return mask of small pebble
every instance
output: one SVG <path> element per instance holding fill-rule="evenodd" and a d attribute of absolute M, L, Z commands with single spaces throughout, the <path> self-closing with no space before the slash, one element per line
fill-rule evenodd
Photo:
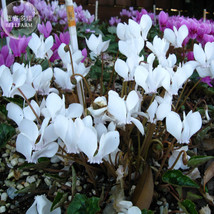
<path fill-rule="evenodd" d="M 14 171 L 13 170 L 11 171 L 10 172 L 8 175 L 7 179 L 9 179 L 13 177 L 14 177 Z"/>
<path fill-rule="evenodd" d="M 28 182 L 25 182 L 24 185 L 24 187 L 26 187 L 30 185 Z"/>
<path fill-rule="evenodd" d="M 35 182 L 36 180 L 35 176 L 29 176 L 26 178 L 26 182 L 31 183 Z"/>
<path fill-rule="evenodd" d="M 3 159 L 4 158 L 10 155 L 7 153 L 3 153 L 5 154 L 2 154 Z"/>
<path fill-rule="evenodd" d="M 6 212 L 6 207 L 5 206 L 1 206 L 0 209 L 0 213 L 2 213 Z"/>
<path fill-rule="evenodd" d="M 25 187 L 21 184 L 19 184 L 16 186 L 19 191 L 21 189 Z"/>
<path fill-rule="evenodd" d="M 12 166 L 16 166 L 18 164 L 18 160 L 19 159 L 15 158 L 11 160 L 11 164 Z"/>
<path fill-rule="evenodd" d="M 49 178 L 48 180 L 47 176 L 44 180 L 47 186 L 51 186 L 51 182 Z"/>
<path fill-rule="evenodd" d="M 10 207 L 10 209 L 14 209 L 15 207 L 16 206 L 12 204 Z"/>
<path fill-rule="evenodd" d="M 82 191 L 82 187 L 81 186 L 77 186 L 76 189 L 79 193 L 80 192 Z"/>
<path fill-rule="evenodd" d="M 77 180 L 76 182 L 76 186 L 80 186 L 80 180 Z"/>
<path fill-rule="evenodd" d="M 22 173 L 23 176 L 28 176 L 30 173 L 26 171 L 25 171 L 23 172 Z"/>
<path fill-rule="evenodd" d="M 9 208 L 10 207 L 10 203 L 7 203 L 6 206 L 6 208 Z"/>
<path fill-rule="evenodd" d="M 70 187 L 72 186 L 72 183 L 71 182 L 67 182 L 64 184 Z"/>
<path fill-rule="evenodd" d="M 22 158 L 18 158 L 18 162 L 20 163 L 24 163 L 25 161 L 26 160 Z"/>
<path fill-rule="evenodd" d="M 6 192 L 5 192 L 1 194 L 1 201 L 6 201 L 8 196 Z"/>
<path fill-rule="evenodd" d="M 93 188 L 92 191 L 93 195 L 96 195 L 96 192 Z"/>
<path fill-rule="evenodd" d="M 68 200 L 71 201 L 72 200 L 72 196 L 70 196 L 72 195 L 68 196 Z"/>

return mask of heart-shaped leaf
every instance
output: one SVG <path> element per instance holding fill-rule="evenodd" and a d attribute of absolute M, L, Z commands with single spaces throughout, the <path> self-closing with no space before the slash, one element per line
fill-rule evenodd
<path fill-rule="evenodd" d="M 13 128 L 13 127 L 6 124 L 0 124 L 0 148 L 4 147 L 9 139 L 16 133 L 15 128 Z"/>
<path fill-rule="evenodd" d="M 176 186 L 187 187 L 196 188 L 200 188 L 200 186 L 195 182 L 187 176 L 182 173 L 181 171 L 177 170 L 170 170 L 165 173 L 164 174 L 162 177 L 163 182 L 165 182 Z"/>
<path fill-rule="evenodd" d="M 201 165 L 214 158 L 214 156 L 194 156 L 190 158 L 187 164 L 188 164 L 189 167 L 197 167 Z"/>
<path fill-rule="evenodd" d="M 195 204 L 191 201 L 187 199 L 188 200 L 185 200 L 181 202 L 179 202 L 179 206 L 183 209 L 186 214 L 198 214 L 197 210 L 196 212 Z"/>

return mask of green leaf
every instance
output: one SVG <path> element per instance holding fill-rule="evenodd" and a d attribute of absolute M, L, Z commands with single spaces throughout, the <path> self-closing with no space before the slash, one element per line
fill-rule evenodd
<path fill-rule="evenodd" d="M 112 26 L 108 27 L 108 32 L 112 34 L 116 34 L 116 28 L 117 30 L 116 26 Z"/>
<path fill-rule="evenodd" d="M 100 211 L 99 202 L 99 198 L 95 197 L 87 198 L 86 195 L 82 194 L 76 194 L 72 201 L 69 205 L 67 210 L 67 214 L 94 214 Z"/>
<path fill-rule="evenodd" d="M 16 133 L 15 128 L 12 127 L 12 126 L 2 123 L 4 124 L 0 124 L 0 148 L 4 147 L 10 138 Z"/>
<path fill-rule="evenodd" d="M 185 200 L 181 202 L 178 203 L 179 205 L 183 210 L 186 214 L 197 214 L 198 212 L 196 211 L 195 204 L 191 201 L 187 199 L 188 200 Z"/>
<path fill-rule="evenodd" d="M 150 210 L 144 209 L 140 212 L 142 212 L 142 214 L 154 214 L 154 212 Z"/>
<path fill-rule="evenodd" d="M 187 165 L 190 167 L 197 167 L 201 165 L 214 158 L 214 156 L 194 156 L 190 158 Z"/>
<path fill-rule="evenodd" d="M 0 113 L 6 120 L 7 114 L 6 106 L 4 105 L 0 105 Z"/>
<path fill-rule="evenodd" d="M 170 170 L 165 173 L 164 174 L 162 177 L 163 182 L 165 182 L 176 186 L 187 187 L 196 188 L 200 188 L 200 186 L 195 182 L 187 176 L 182 173 L 181 171 L 177 170 Z"/>
<path fill-rule="evenodd" d="M 186 200 L 187 199 L 188 199 L 192 201 L 202 199 L 203 197 L 199 195 L 195 194 L 191 192 L 187 192 Z"/>
<path fill-rule="evenodd" d="M 52 204 L 50 212 L 51 211 L 52 211 L 57 208 L 59 207 L 66 201 L 68 193 L 65 193 L 57 192 L 57 195 L 56 195 Z"/>

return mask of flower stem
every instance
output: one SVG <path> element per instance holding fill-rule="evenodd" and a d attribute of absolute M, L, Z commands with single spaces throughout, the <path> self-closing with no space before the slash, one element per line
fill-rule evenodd
<path fill-rule="evenodd" d="M 17 89 L 24 98 L 27 103 L 36 117 L 39 123 L 40 125 L 41 123 L 40 119 L 34 109 L 29 101 L 20 88 L 17 88 Z"/>
<path fill-rule="evenodd" d="M 104 95 L 103 94 L 103 79 L 104 65 L 103 52 L 101 54 L 102 65 L 101 70 L 100 83 L 100 96 Z"/>
<path fill-rule="evenodd" d="M 197 86 L 200 82 L 201 80 L 200 78 L 190 90 L 186 96 L 185 97 L 183 101 L 178 108 L 177 111 L 178 112 L 182 106 L 186 101 L 189 96 L 192 92 Z"/>

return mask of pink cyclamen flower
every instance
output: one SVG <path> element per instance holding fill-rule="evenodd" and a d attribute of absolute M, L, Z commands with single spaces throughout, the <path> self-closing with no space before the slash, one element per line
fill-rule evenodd
<path fill-rule="evenodd" d="M 42 24 L 38 24 L 38 28 L 39 32 L 43 34 L 45 38 L 49 37 L 52 30 L 52 26 L 50 22 L 51 21 L 47 21 L 45 25 L 43 21 Z"/>
<path fill-rule="evenodd" d="M 83 63 L 87 57 L 87 49 L 85 47 L 82 51 L 82 55 L 85 57 L 80 61 Z"/>
<path fill-rule="evenodd" d="M 162 30 L 163 32 L 166 27 L 167 21 L 168 23 L 168 18 L 169 18 L 168 14 L 163 11 L 161 11 L 158 17 L 159 21 L 160 28 L 161 32 Z"/>
<path fill-rule="evenodd" d="M 0 51 L 0 66 L 3 65 L 8 66 L 6 67 L 10 67 L 14 62 L 14 55 L 9 53 L 9 47 L 8 49 L 7 45 L 6 45 L 2 47 Z"/>
<path fill-rule="evenodd" d="M 20 57 L 22 53 L 23 54 L 27 53 L 26 52 L 26 49 L 31 38 L 31 35 L 30 37 L 26 37 L 25 35 L 22 37 L 17 38 L 19 39 L 10 38 L 10 40 L 9 44 L 11 49 L 14 54 L 15 57 Z"/>
<path fill-rule="evenodd" d="M 61 44 L 64 43 L 67 45 L 69 44 L 70 40 L 70 36 L 68 30 L 67 32 L 61 33 L 60 33 L 59 37 L 56 33 L 54 36 L 55 38 L 55 42 L 52 48 L 51 48 L 53 52 L 53 54 L 50 59 L 51 63 L 52 62 L 57 59 L 61 59 L 60 58 L 58 54 L 58 49 Z"/>
<path fill-rule="evenodd" d="M 202 77 L 201 82 L 205 83 L 211 87 L 212 87 L 214 86 L 210 83 L 212 83 L 213 79 L 210 78 L 210 76 L 208 76 L 203 78 Z"/>

